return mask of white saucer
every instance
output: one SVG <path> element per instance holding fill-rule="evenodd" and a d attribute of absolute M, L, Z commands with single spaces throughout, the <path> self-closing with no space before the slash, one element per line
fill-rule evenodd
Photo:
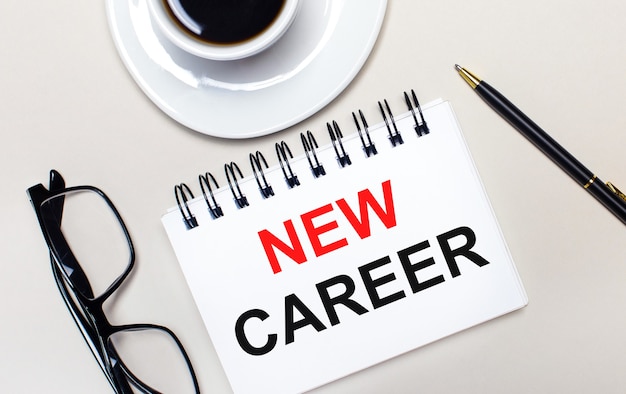
<path fill-rule="evenodd" d="M 380 31 L 387 4 L 387 0 L 302 0 L 301 8 L 289 31 L 269 49 L 255 56 L 242 60 L 223 62 L 204 59 L 188 54 L 172 44 L 153 26 L 145 0 L 106 0 L 107 10 L 111 32 L 122 59 L 132 76 L 148 97 L 167 114 L 185 126 L 205 134 L 227 138 L 246 138 L 264 135 L 286 128 L 312 115 L 334 99 L 354 78 L 368 57 Z"/>

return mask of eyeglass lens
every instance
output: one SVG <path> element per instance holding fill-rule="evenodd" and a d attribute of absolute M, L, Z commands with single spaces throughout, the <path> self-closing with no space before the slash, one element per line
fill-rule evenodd
<path fill-rule="evenodd" d="M 68 250 L 58 250 L 62 267 L 68 277 L 73 278 L 76 270 L 82 269 L 89 283 L 90 288 L 74 283 L 76 289 L 89 299 L 96 298 L 106 291 L 116 280 L 127 271 L 131 262 L 131 249 L 123 230 L 122 225 L 105 199 L 97 193 L 89 190 L 79 190 L 55 197 L 42 204 L 42 210 L 50 209 L 56 205 L 61 197 L 65 199 L 61 223 L 46 222 L 47 230 L 51 233 L 60 231 L 67 242 Z"/>
<path fill-rule="evenodd" d="M 143 330 L 125 330 L 112 335 L 109 342 L 115 347 L 115 351 L 128 369 L 134 376 L 152 388 L 161 393 L 195 393 L 194 385 L 182 353 L 174 339 L 165 331 L 158 329 L 147 329 Z"/>

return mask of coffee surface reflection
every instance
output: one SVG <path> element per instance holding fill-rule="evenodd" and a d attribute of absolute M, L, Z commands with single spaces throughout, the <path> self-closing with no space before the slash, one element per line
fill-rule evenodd
<path fill-rule="evenodd" d="M 210 44 L 223 45 L 238 44 L 252 39 L 263 33 L 278 17 L 286 0 L 163 0 L 167 9 L 171 14 L 172 18 L 186 33 L 199 40 Z"/>

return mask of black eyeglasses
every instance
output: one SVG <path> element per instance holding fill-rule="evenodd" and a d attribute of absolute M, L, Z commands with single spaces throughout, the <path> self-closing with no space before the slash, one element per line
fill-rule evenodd
<path fill-rule="evenodd" d="M 179 393 L 200 393 L 198 381 L 188 356 L 181 342 L 171 330 L 163 326 L 151 324 L 136 324 L 116 325 L 109 323 L 102 306 L 119 288 L 132 271 L 135 261 L 135 251 L 128 231 L 119 213 L 109 198 L 98 188 L 91 186 L 66 187 L 62 177 L 56 170 L 51 170 L 49 188 L 39 184 L 27 189 L 50 253 L 53 276 L 64 301 L 92 352 L 115 392 L 121 394 L 138 392 L 147 393 L 174 392 Z"/>

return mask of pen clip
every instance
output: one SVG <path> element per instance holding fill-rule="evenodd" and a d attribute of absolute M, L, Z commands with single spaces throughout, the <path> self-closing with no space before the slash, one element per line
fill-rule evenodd
<path fill-rule="evenodd" d="M 607 186 L 612 192 L 625 201 L 626 201 L 626 195 L 618 189 L 615 185 L 610 182 L 607 182 L 606 184 Z"/>

